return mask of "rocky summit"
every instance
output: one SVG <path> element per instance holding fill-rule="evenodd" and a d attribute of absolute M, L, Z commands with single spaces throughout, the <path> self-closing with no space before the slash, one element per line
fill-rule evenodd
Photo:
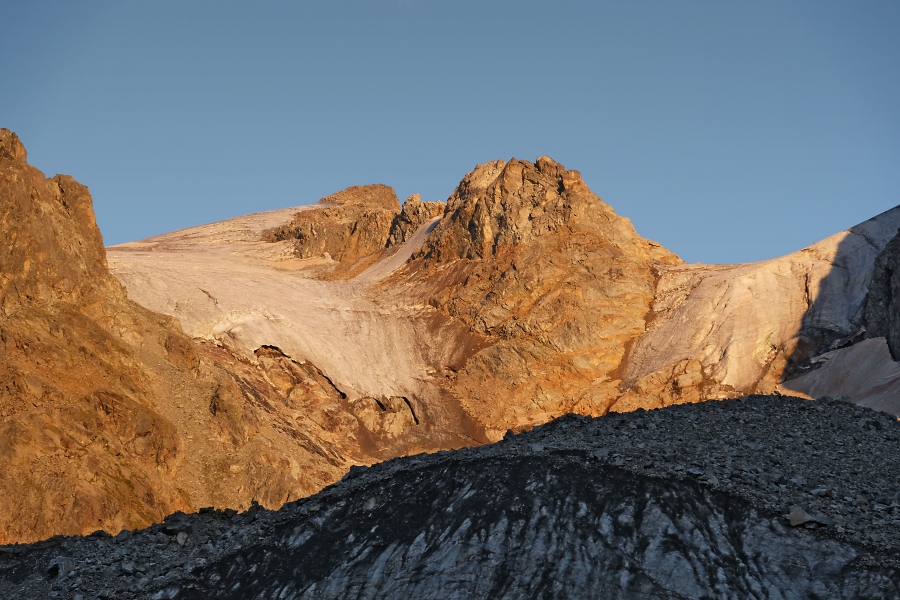
<path fill-rule="evenodd" d="M 900 411 L 900 206 L 787 256 L 745 265 L 692 265 L 640 234 L 587 186 L 580 173 L 549 159 L 497 161 L 475 166 L 444 201 L 399 200 L 391 186 L 377 184 L 349 187 L 312 204 L 257 213 L 104 249 L 87 188 L 63 174 L 48 178 L 31 165 L 17 135 L 2 128 L 0 142 L 0 545 L 0 591 L 22 597 L 582 596 L 602 588 L 602 597 L 896 597 L 897 421 Z"/>
<path fill-rule="evenodd" d="M 254 507 L 244 513 L 206 510 L 194 515 L 177 514 L 141 532 L 54 539 L 29 547 L 7 547 L 0 556 L 0 593 L 10 597 L 108 598 L 330 598 L 361 597 L 476 598 L 567 597 L 626 598 L 896 598 L 900 592 L 900 465 L 897 452 L 900 426 L 894 418 L 832 398 L 816 402 L 777 396 L 750 397 L 594 418 L 568 416 L 491 445 L 393 460 L 368 469 L 358 468 L 317 495 L 270 512 Z"/>

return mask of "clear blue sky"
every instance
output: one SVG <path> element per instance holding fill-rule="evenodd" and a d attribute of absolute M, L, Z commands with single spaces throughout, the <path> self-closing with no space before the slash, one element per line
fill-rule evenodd
<path fill-rule="evenodd" d="M 0 125 L 18 132 L 29 151 L 29 161 L 49 175 L 67 172 L 90 187 L 107 245 L 252 212 L 308 203 L 350 185 L 379 182 L 394 186 L 401 198 L 418 191 L 425 199 L 444 199 L 475 164 L 499 158 L 550 156 L 581 173 L 591 188 L 646 235 L 693 262 L 756 261 L 790 252 L 900 204 L 900 2 L 635 1 L 607 2 L 452 1 L 206 2 L 46 2 L 31 0 L 0 5 Z"/>

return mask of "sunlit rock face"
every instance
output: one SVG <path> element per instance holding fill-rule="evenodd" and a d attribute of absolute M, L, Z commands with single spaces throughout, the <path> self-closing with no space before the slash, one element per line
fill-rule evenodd
<path fill-rule="evenodd" d="M 628 344 L 644 331 L 657 277 L 656 266 L 681 263 L 675 255 L 636 234 L 629 220 L 619 216 L 588 188 L 577 171 L 570 170 L 544 156 L 534 163 L 516 160 L 483 164 L 465 177 L 449 199 L 443 218 L 397 279 L 412 288 L 421 300 L 485 339 L 489 346 L 472 355 L 449 384 L 466 408 L 496 440 L 507 429 L 528 427 L 564 413 L 604 414 L 619 396 L 620 369 Z"/>
<path fill-rule="evenodd" d="M 59 533 L 87 533 L 102 526 L 117 527 L 143 525 L 185 505 L 163 475 L 175 469 L 182 451 L 172 423 L 149 405 L 153 385 L 131 345 L 144 343 L 157 361 L 166 361 L 165 339 L 171 334 L 172 344 L 189 343 L 165 318 L 126 302 L 123 287 L 107 272 L 105 255 L 87 188 L 62 174 L 49 179 L 27 163 L 25 150 L 16 135 L 4 129 L 0 130 L 0 288 L 0 453 L 3 465 L 0 476 L 0 542 L 31 541 Z"/>
<path fill-rule="evenodd" d="M 387 244 L 388 247 L 398 246 L 410 240 L 422 226 L 431 223 L 434 219 L 444 214 L 446 203 L 438 201 L 422 201 L 419 194 L 411 194 L 403 204 L 402 210 L 395 218 L 392 224 Z"/>
<path fill-rule="evenodd" d="M 297 212 L 289 223 L 272 228 L 264 233 L 264 238 L 272 243 L 292 239 L 294 253 L 302 259 L 326 256 L 337 261 L 337 274 L 347 275 L 347 271 L 358 272 L 367 263 L 364 259 L 374 259 L 388 244 L 393 223 L 400 213 L 400 204 L 393 189 L 381 184 L 355 186 L 324 198 L 316 206 L 316 210 Z"/>
<path fill-rule="evenodd" d="M 173 319 L 128 300 L 122 284 L 107 270 L 107 257 L 95 222 L 89 190 L 66 175 L 48 178 L 27 163 L 25 149 L 13 132 L 0 131 L 0 336 L 0 543 L 35 541 L 58 534 L 86 534 L 99 529 L 112 532 L 146 526 L 177 510 L 193 511 L 203 506 L 243 508 L 255 501 L 270 507 L 311 494 L 339 478 L 352 463 L 376 461 L 380 433 L 370 434 L 353 415 L 349 401 L 312 365 L 268 356 L 242 355 L 213 340 L 199 341 L 185 335 Z"/>
<path fill-rule="evenodd" d="M 175 510 L 191 511 L 203 506 L 245 508 L 255 501 L 270 508 L 315 492 L 340 478 L 352 464 L 367 464 L 406 454 L 482 444 L 570 413 L 595 416 L 763 392 L 845 396 L 854 402 L 898 414 L 896 257 L 898 208 L 786 257 L 747 265 L 687 265 L 666 249 L 644 238 L 587 187 L 580 175 L 547 157 L 482 164 L 465 176 L 444 204 L 411 196 L 401 207 L 392 188 L 379 184 L 347 188 L 313 205 L 255 214 L 103 249 L 87 189 L 65 175 L 48 179 L 27 163 L 24 148 L 12 132 L 0 134 L 0 310 L 0 429 L 0 451 L 7 467 L 0 476 L 0 541 L 29 541 L 53 535 L 141 527 Z"/>

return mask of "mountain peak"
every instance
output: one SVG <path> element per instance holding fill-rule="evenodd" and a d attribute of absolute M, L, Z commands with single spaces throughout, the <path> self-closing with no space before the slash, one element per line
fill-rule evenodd
<path fill-rule="evenodd" d="M 8 129 L 0 128 L 0 159 L 10 160 L 23 163 L 27 161 L 27 151 L 17 135 Z"/>
<path fill-rule="evenodd" d="M 422 252 L 427 259 L 445 262 L 459 258 L 484 259 L 510 248 L 528 243 L 537 238 L 554 234 L 564 229 L 573 234 L 598 234 L 624 251 L 632 250 L 644 254 L 648 253 L 647 241 L 638 236 L 629 220 L 620 216 L 589 189 L 578 171 L 566 169 L 563 165 L 546 156 L 541 156 L 534 163 L 513 158 L 507 162 L 500 160 L 479 165 L 464 177 L 449 199 L 445 217 L 430 238 Z M 679 260 L 667 251 L 654 252 L 652 258 L 669 262 Z"/>
<path fill-rule="evenodd" d="M 323 198 L 317 203 L 323 205 L 371 207 L 399 212 L 400 208 L 400 203 L 393 188 L 383 184 L 370 184 L 368 185 L 352 186 L 336 193 Z"/>

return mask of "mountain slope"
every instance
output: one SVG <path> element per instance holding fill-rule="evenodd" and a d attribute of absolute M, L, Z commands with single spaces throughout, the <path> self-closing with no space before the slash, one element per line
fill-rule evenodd
<path fill-rule="evenodd" d="M 848 396 L 855 402 L 899 413 L 897 364 L 889 353 L 900 319 L 894 294 L 899 208 L 790 256 L 751 265 L 684 265 L 675 255 L 644 238 L 589 189 L 578 174 L 549 159 L 500 161 L 475 167 L 443 205 L 411 197 L 401 208 L 392 189 L 382 185 L 352 187 L 311 206 L 260 213 L 103 250 L 86 189 L 63 175 L 48 180 L 28 163 L 18 137 L 0 129 L 0 226 L 7 242 L 0 253 L 0 454 L 8 467 L 0 476 L 0 542 L 29 541 L 52 535 L 144 526 L 176 510 L 192 511 L 204 506 L 245 508 L 255 501 L 271 508 L 315 492 L 341 477 L 352 464 L 368 464 L 400 455 L 481 444 L 573 412 L 593 416 L 763 391 Z"/>
<path fill-rule="evenodd" d="M 691 401 L 740 395 L 748 392 L 770 393 L 785 379 L 793 379 L 815 366 L 823 353 L 861 341 L 865 333 L 864 309 L 876 258 L 900 228 L 900 206 L 861 224 L 785 257 L 744 265 L 687 265 L 662 268 L 647 332 L 637 339 L 628 357 L 624 371 L 625 387 L 629 392 L 616 408 L 625 409 L 639 405 L 649 408 L 668 404 L 674 399 Z M 865 396 L 854 394 L 855 400 L 862 401 Z M 785 392 L 800 390 L 785 386 Z M 836 388 L 824 393 L 840 393 Z M 900 401 L 894 409 L 900 411 Z"/>
<path fill-rule="evenodd" d="M 774 390 L 805 394 L 799 385 L 777 387 L 827 362 L 829 351 L 856 343 L 865 337 L 865 307 L 877 257 L 900 226 L 900 209 L 895 209 L 791 255 L 749 265 L 686 265 L 668 251 L 643 238 L 585 185 L 578 174 L 543 156 L 534 163 L 513 159 L 480 165 L 461 181 L 435 224 L 417 200 L 408 201 L 387 232 L 387 216 L 373 216 L 390 210 L 383 186 L 353 187 L 311 206 L 239 219 L 109 249 L 114 273 L 124 281 L 132 298 L 151 308 L 177 316 L 190 335 L 216 340 L 249 355 L 263 345 L 277 346 L 293 359 L 315 363 L 352 400 L 382 407 L 389 398 L 405 398 L 422 427 L 413 430 L 418 441 L 383 443 L 384 457 L 423 445 L 423 436 L 447 435 L 468 441 L 496 440 L 509 428 L 520 430 L 569 412 L 593 415 Z M 418 211 L 419 232 L 401 246 L 389 242 L 405 214 Z M 860 387 L 850 398 L 900 412 L 900 401 L 891 390 L 877 400 Z M 336 247 L 322 254 L 324 240 L 338 239 L 358 250 L 345 262 Z M 380 223 L 367 243 L 354 242 L 369 219 Z M 816 393 L 842 393 L 846 387 L 828 385 Z M 202 274 L 192 264 L 205 264 Z"/>
<path fill-rule="evenodd" d="M 487 427 L 496 440 L 506 429 L 528 427 L 565 413 L 604 414 L 618 394 L 618 373 L 628 343 L 644 330 L 656 279 L 654 270 L 658 264 L 680 264 L 678 257 L 638 235 L 628 220 L 619 216 L 587 187 L 579 174 L 543 156 L 534 163 L 516 160 L 481 165 L 464 178 L 449 200 L 444 217 L 409 264 L 398 275 L 399 281 L 413 288 L 419 299 L 488 340 L 490 345 L 473 355 L 454 378 L 452 388 L 468 412 Z"/>
<path fill-rule="evenodd" d="M 314 492 L 339 478 L 353 462 L 372 460 L 346 425 L 333 414 L 344 398 L 312 365 L 297 365 L 271 352 L 251 361 L 217 344 L 193 342 L 172 319 L 127 300 L 124 288 L 107 270 L 106 256 L 86 188 L 65 175 L 48 179 L 27 163 L 26 151 L 14 133 L 0 129 L 0 309 L 0 462 L 0 543 L 38 540 L 50 536 L 146 526 L 177 510 L 193 511 L 202 506 L 247 507 L 254 500 L 271 507 Z M 286 384 L 295 391 L 289 398 L 282 388 Z"/>
<path fill-rule="evenodd" d="M 655 284 L 654 264 L 680 262 L 674 255 L 637 235 L 632 226 L 589 190 L 578 174 L 544 157 L 533 163 L 515 160 L 479 166 L 460 183 L 436 225 L 421 215 L 419 232 L 401 246 L 385 247 L 369 258 L 354 255 L 354 264 L 367 266 L 354 276 L 337 280 L 330 251 L 327 259 L 302 249 L 308 242 L 272 232 L 292 231 L 300 223 L 316 223 L 317 239 L 352 230 L 327 197 L 320 205 L 294 210 L 293 225 L 274 226 L 284 213 L 266 213 L 110 248 L 111 269 L 127 286 L 130 297 L 150 308 L 177 316 L 189 334 L 226 343 L 249 355 L 263 345 L 277 346 L 293 359 L 317 364 L 352 402 L 406 397 L 427 435 L 450 435 L 474 441 L 499 438 L 506 429 L 530 426 L 573 410 L 602 415 L 618 394 L 616 373 L 628 342 L 643 331 Z M 344 207 L 368 188 L 353 188 L 340 194 Z M 408 201 L 403 210 L 422 212 L 418 202 Z"/>

